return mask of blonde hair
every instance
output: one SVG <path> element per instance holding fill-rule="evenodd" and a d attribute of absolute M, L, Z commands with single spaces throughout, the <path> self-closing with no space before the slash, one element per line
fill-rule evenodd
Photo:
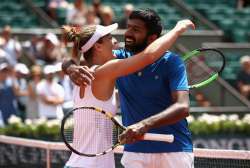
<path fill-rule="evenodd" d="M 82 46 L 87 43 L 87 42 L 93 35 L 95 33 L 96 27 L 95 25 L 88 25 L 90 26 L 78 27 L 68 26 L 64 26 L 62 27 L 63 33 L 63 35 L 65 43 L 72 42 L 74 43 L 73 47 L 72 56 L 74 58 L 78 58 L 79 51 L 80 51 Z M 84 54 L 85 59 L 91 55 L 91 48 L 86 52 Z"/>

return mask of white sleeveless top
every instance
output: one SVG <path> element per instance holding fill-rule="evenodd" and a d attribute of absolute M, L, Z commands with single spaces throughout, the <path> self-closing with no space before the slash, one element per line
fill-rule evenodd
<path fill-rule="evenodd" d="M 109 122 L 97 120 L 99 113 L 92 113 L 84 112 L 84 114 L 79 111 L 74 113 L 74 117 L 75 125 L 74 137 L 77 137 L 78 140 L 80 140 L 80 144 L 73 141 L 73 147 L 82 151 L 91 151 L 88 153 L 93 153 L 94 149 L 106 145 L 110 148 L 112 141 L 112 124 Z M 79 97 L 80 88 L 74 84 L 73 94 L 74 108 L 84 106 L 93 106 L 104 110 L 111 113 L 115 114 L 117 110 L 115 96 L 114 92 L 109 100 L 103 101 L 96 99 L 91 90 L 91 86 L 87 86 L 85 89 L 84 99 Z M 94 157 L 88 157 L 80 156 L 72 152 L 71 156 L 65 166 L 81 168 L 115 168 L 114 155 L 113 151 L 102 156 Z M 97 129 L 102 129 L 101 131 Z M 99 133 L 102 132 L 102 134 Z"/>

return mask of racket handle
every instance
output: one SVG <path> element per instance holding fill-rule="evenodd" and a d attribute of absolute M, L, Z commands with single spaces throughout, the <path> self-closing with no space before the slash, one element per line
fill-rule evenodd
<path fill-rule="evenodd" d="M 171 134 L 165 135 L 167 134 L 157 134 L 151 133 L 148 133 L 144 134 L 144 135 L 142 139 L 145 140 L 157 141 L 161 141 L 171 143 L 174 141 L 174 136 Z"/>

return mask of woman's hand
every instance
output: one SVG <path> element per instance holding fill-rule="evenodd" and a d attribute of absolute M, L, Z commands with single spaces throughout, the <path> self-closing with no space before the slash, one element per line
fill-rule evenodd
<path fill-rule="evenodd" d="M 194 30 L 195 29 L 195 25 L 194 24 L 191 20 L 186 19 L 184 20 L 178 21 L 174 29 L 180 34 L 184 33 L 188 28 L 190 28 Z"/>

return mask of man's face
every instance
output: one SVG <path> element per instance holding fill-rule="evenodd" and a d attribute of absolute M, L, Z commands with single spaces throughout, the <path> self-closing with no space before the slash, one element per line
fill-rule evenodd
<path fill-rule="evenodd" d="M 141 51 L 145 49 L 147 45 L 147 30 L 145 24 L 142 20 L 136 19 L 129 19 L 127 25 L 127 29 L 125 33 L 125 48 L 131 51 L 136 53 Z"/>

